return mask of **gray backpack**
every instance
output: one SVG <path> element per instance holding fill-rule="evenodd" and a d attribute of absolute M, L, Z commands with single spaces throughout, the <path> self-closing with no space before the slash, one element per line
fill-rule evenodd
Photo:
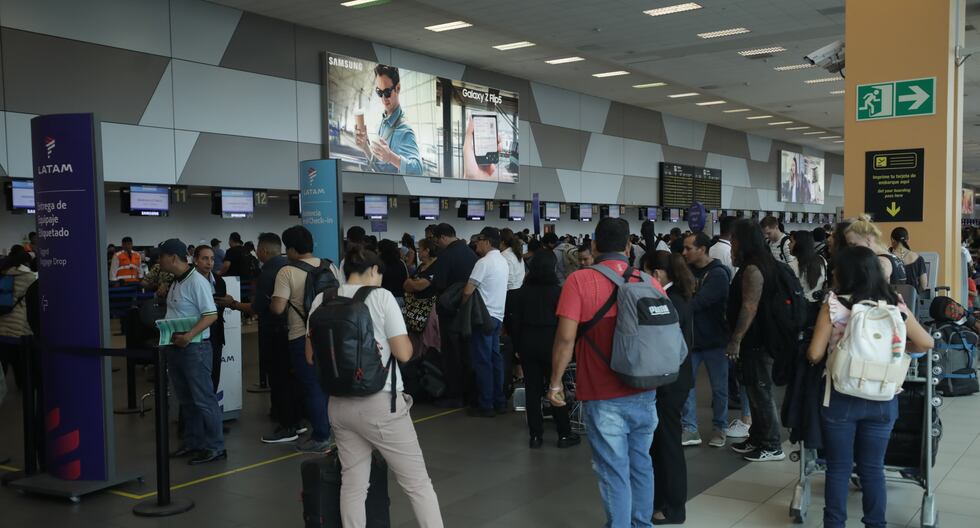
<path fill-rule="evenodd" d="M 636 270 L 629 266 L 621 277 L 607 266 L 595 265 L 590 267 L 612 281 L 616 288 L 608 301 L 603 305 L 592 319 L 579 327 L 578 336 L 583 338 L 596 355 L 616 374 L 625 385 L 638 389 L 652 389 L 674 382 L 678 377 L 681 366 L 689 351 L 684 340 L 677 311 L 667 296 L 652 285 L 650 276 L 639 271 L 640 282 L 629 282 Z M 609 359 L 602 353 L 595 342 L 587 333 L 609 312 L 614 303 L 618 309 L 612 350 Z"/>

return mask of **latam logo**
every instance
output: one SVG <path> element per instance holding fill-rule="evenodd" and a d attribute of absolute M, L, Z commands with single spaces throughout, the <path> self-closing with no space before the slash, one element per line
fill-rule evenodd
<path fill-rule="evenodd" d="M 318 173 L 316 169 L 315 169 L 311 167 L 306 170 L 307 174 L 308 180 L 311 185 L 313 184 Z"/>
<path fill-rule="evenodd" d="M 52 155 L 55 148 L 56 144 L 55 138 L 48 136 L 44 140 L 44 145 L 47 152 L 47 158 L 50 159 Z"/>

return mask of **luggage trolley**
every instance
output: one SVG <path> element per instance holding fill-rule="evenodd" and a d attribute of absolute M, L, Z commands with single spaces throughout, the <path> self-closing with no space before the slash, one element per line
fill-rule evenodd
<path fill-rule="evenodd" d="M 885 459 L 886 482 L 910 483 L 923 488 L 920 522 L 921 528 L 933 528 L 937 526 L 938 518 L 933 477 L 934 443 L 941 435 L 941 427 L 934 420 L 934 415 L 938 416 L 938 409 L 943 403 L 943 398 L 935 393 L 935 387 L 942 372 L 937 351 L 914 354 L 903 386 L 907 391 L 920 387 L 924 395 L 922 399 L 923 408 L 922 429 L 918 466 L 910 467 L 889 464 L 887 450 Z M 789 509 L 789 515 L 795 523 L 802 524 L 806 519 L 811 500 L 812 478 L 815 474 L 826 471 L 826 464 L 817 450 L 808 448 L 801 441 L 799 450 L 790 454 L 790 460 L 800 463 L 800 476 Z M 859 480 L 853 475 L 850 482 L 859 488 Z M 941 336 L 931 327 L 934 338 L 938 340 Z"/>
<path fill-rule="evenodd" d="M 566 404 L 568 409 L 571 431 L 582 435 L 587 431 L 584 419 L 582 402 L 576 399 L 576 364 L 573 360 L 568 366 L 562 378 L 562 382 L 565 392 Z M 526 395 L 524 387 L 519 387 L 515 390 L 514 401 L 514 408 L 516 412 L 526 412 Z M 551 405 L 547 397 L 543 397 L 541 407 L 544 420 L 552 419 Z M 528 419 L 525 414 L 525 421 Z"/>

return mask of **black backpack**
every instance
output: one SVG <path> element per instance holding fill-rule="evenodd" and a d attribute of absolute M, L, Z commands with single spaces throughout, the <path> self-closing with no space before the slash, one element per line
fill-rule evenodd
<path fill-rule="evenodd" d="M 767 282 L 761 307 L 756 318 L 764 316 L 763 325 L 765 344 L 774 361 L 773 372 L 774 382 L 778 385 L 785 385 L 789 380 L 789 368 L 796 359 L 802 332 L 806 328 L 807 318 L 807 303 L 801 283 L 790 266 L 782 262 L 776 261 L 772 276 L 765 279 L 772 282 L 771 287 Z"/>
<path fill-rule="evenodd" d="M 309 322 L 309 333 L 312 344 L 315 367 L 322 389 L 331 396 L 365 396 L 375 394 L 383 389 L 389 372 L 391 377 L 391 412 L 395 412 L 397 368 L 392 354 L 387 364 L 382 364 L 380 347 L 375 338 L 373 322 L 365 300 L 377 287 L 361 286 L 352 298 L 335 296 L 321 304 L 311 315 Z"/>
<path fill-rule="evenodd" d="M 307 322 L 312 304 L 317 295 L 329 290 L 334 290 L 339 287 L 339 283 L 330 268 L 332 262 L 328 259 L 321 259 L 319 267 L 315 267 L 305 262 L 301 261 L 289 262 L 288 265 L 299 269 L 305 271 L 307 274 L 305 285 L 304 299 L 302 311 L 290 301 L 289 306 L 297 313 L 304 322 Z"/>

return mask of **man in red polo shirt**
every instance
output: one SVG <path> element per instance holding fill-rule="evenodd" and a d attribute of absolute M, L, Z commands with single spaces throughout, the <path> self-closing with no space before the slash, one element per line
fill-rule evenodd
<path fill-rule="evenodd" d="M 561 378 L 575 351 L 577 362 L 576 398 L 583 402 L 588 437 L 592 448 L 592 460 L 607 516 L 607 528 L 639 528 L 652 526 L 654 487 L 652 465 L 649 451 L 658 421 L 655 390 L 634 389 L 624 384 L 602 358 L 583 339 L 576 346 L 576 336 L 580 325 L 590 321 L 615 292 L 615 285 L 599 272 L 587 268 L 575 272 L 569 276 L 563 287 L 557 310 L 559 322 L 553 350 L 553 371 L 548 395 L 552 405 L 561 406 L 565 404 Z M 619 218 L 605 218 L 597 224 L 593 246 L 596 265 L 607 266 L 622 276 L 627 270 L 630 251 L 628 222 Z M 615 304 L 588 333 L 599 349 L 599 353 L 608 358 L 611 353 L 618 309 Z M 631 281 L 640 281 L 639 272 L 633 272 Z M 651 278 L 653 285 L 663 291 L 657 282 Z"/>

